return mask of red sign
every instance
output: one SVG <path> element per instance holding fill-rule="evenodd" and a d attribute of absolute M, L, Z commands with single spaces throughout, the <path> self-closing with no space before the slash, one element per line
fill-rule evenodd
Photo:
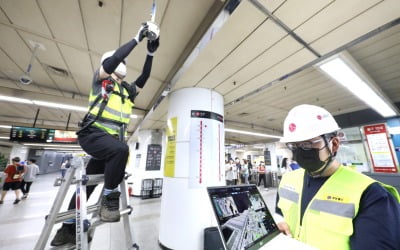
<path fill-rule="evenodd" d="M 398 172 L 395 161 L 393 156 L 393 152 L 389 142 L 386 128 L 386 124 L 374 124 L 376 125 L 364 126 L 364 132 L 366 136 L 369 150 L 373 166 L 374 172 L 385 172 L 394 173 Z"/>

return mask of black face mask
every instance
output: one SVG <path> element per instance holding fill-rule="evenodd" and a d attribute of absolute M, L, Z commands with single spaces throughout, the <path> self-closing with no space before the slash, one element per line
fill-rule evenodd
<path fill-rule="evenodd" d="M 294 150 L 293 151 L 294 160 L 297 161 L 300 166 L 310 173 L 314 172 L 320 169 L 326 162 L 320 160 L 319 155 L 319 153 L 320 149 L 315 149 L 305 150 L 301 148 L 298 148 Z"/>

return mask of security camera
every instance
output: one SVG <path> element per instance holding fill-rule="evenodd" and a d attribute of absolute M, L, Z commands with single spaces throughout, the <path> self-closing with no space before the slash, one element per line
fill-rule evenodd
<path fill-rule="evenodd" d="M 31 83 L 32 81 L 32 80 L 29 75 L 22 75 L 19 80 L 20 80 L 20 83 L 27 85 Z"/>

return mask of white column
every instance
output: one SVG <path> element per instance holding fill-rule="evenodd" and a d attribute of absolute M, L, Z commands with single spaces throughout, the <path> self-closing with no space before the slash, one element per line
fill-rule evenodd
<path fill-rule="evenodd" d="M 138 134 L 138 138 L 136 142 L 134 142 L 129 145 L 130 149 L 130 157 L 127 168 L 127 172 L 131 173 L 132 175 L 128 182 L 133 182 L 133 196 L 141 196 L 141 184 L 143 179 L 148 179 L 163 178 L 163 157 L 165 150 L 165 144 L 163 140 L 163 132 L 160 130 L 140 130 Z M 162 151 L 161 157 L 160 168 L 159 170 L 152 170 L 146 169 L 146 165 L 148 157 L 148 151 L 149 145 L 159 145 Z"/>
<path fill-rule="evenodd" d="M 164 169 L 164 182 L 161 206 L 159 240 L 162 245 L 168 248 L 177 250 L 196 249 L 203 249 L 203 229 L 216 223 L 206 190 L 206 186 L 220 186 L 225 185 L 225 175 L 224 152 L 223 97 L 213 90 L 201 88 L 185 88 L 172 92 L 169 96 L 168 120 L 166 136 L 167 142 Z"/>

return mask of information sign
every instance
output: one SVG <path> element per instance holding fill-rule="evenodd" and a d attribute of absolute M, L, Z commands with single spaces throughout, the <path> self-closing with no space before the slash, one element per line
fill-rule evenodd
<path fill-rule="evenodd" d="M 364 130 L 367 140 L 368 147 L 372 162 L 373 168 L 375 172 L 388 172 L 393 173 L 398 172 L 395 162 L 394 163 L 393 153 L 389 143 L 388 138 L 387 132 L 385 124 L 374 124 L 376 125 L 364 126 Z"/>

